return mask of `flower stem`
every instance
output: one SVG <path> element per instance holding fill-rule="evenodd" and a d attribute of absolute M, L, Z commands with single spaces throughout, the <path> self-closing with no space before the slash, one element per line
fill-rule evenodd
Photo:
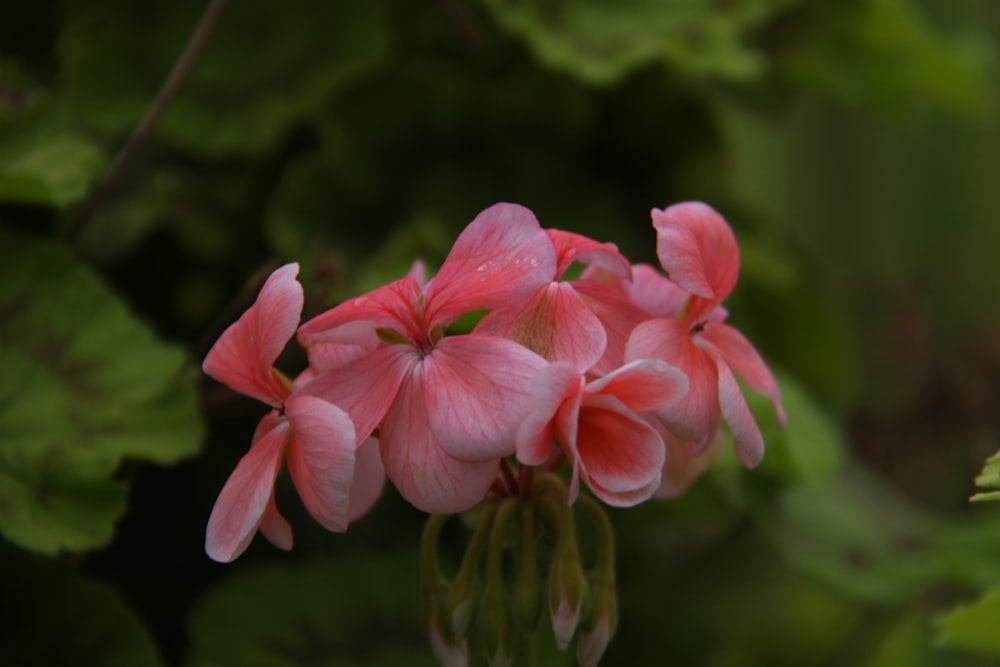
<path fill-rule="evenodd" d="M 99 186 L 94 190 L 84 207 L 64 232 L 63 240 L 68 243 L 75 242 L 86 225 L 104 202 L 130 163 L 139 146 L 143 144 L 163 112 L 183 85 L 216 27 L 228 0 L 210 0 L 184 48 L 148 110 L 124 145 L 117 154 Z"/>
<path fill-rule="evenodd" d="M 500 470 L 507 487 L 509 495 L 514 495 L 519 487 L 518 486 L 518 479 L 509 462 L 506 458 L 500 459 Z"/>

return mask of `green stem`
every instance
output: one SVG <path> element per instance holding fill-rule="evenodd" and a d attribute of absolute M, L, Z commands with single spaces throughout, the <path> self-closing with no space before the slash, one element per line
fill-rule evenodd
<path fill-rule="evenodd" d="M 501 587 L 501 571 L 503 539 L 505 526 L 511 515 L 520 502 L 516 497 L 509 497 L 502 502 L 492 525 L 489 538 L 489 548 L 487 562 L 486 587 L 498 591 Z"/>
<path fill-rule="evenodd" d="M 454 581 L 463 581 L 473 578 L 483 548 L 490 533 L 498 507 L 494 502 L 486 506 L 467 547 L 458 572 Z"/>
<path fill-rule="evenodd" d="M 145 141 L 162 114 L 184 83 L 216 27 L 228 0 L 212 0 L 207 6 L 184 48 L 147 112 L 116 156 L 100 184 L 87 201 L 84 207 L 63 234 L 63 241 L 74 243 L 86 225 L 103 203 L 122 175 L 138 149 Z"/>
<path fill-rule="evenodd" d="M 441 577 L 437 564 L 436 542 L 442 526 L 449 516 L 445 515 L 430 515 L 426 523 L 421 537 L 421 553 L 422 573 L 425 583 L 437 582 Z"/>
<path fill-rule="evenodd" d="M 578 498 L 578 504 L 588 511 L 593 518 L 600 534 L 600 547 L 597 551 L 597 556 L 595 567 L 601 574 L 614 579 L 615 563 L 614 534 L 611 523 L 604 509 L 599 503 L 589 496 L 582 494 Z"/>

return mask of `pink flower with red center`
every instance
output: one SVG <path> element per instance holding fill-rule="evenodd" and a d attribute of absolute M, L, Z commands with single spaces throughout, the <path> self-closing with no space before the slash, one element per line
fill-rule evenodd
<path fill-rule="evenodd" d="M 453 513 L 470 508 L 484 497 L 498 473 L 499 459 L 513 453 L 515 429 L 528 411 L 530 382 L 547 361 L 514 341 L 475 333 L 444 337 L 444 328 L 468 312 L 506 307 L 520 302 L 551 279 L 557 263 L 551 242 L 530 211 L 515 204 L 498 204 L 482 212 L 461 234 L 435 277 L 425 285 L 412 275 L 343 303 L 301 326 L 298 339 L 309 349 L 338 339 L 345 327 L 353 328 L 350 339 L 357 339 L 359 326 L 382 341 L 374 349 L 328 372 L 321 372 L 306 390 L 341 407 L 351 415 L 360 439 L 377 430 L 387 473 L 404 497 L 418 508 L 433 513 Z"/>
<path fill-rule="evenodd" d="M 785 420 L 778 386 L 770 371 L 750 342 L 736 329 L 722 322 L 725 312 L 719 307 L 735 286 L 739 270 L 739 250 L 731 228 L 717 212 L 705 204 L 694 202 L 674 205 L 663 211 L 655 208 L 651 214 L 658 237 L 657 254 L 671 281 L 689 295 L 678 317 L 659 317 L 640 324 L 633 332 L 627 345 L 626 359 L 660 359 L 683 370 L 691 383 L 687 396 L 671 408 L 658 410 L 657 414 L 677 437 L 707 446 L 714 435 L 720 413 L 732 432 L 738 457 L 748 467 L 755 467 L 763 457 L 764 445 L 760 431 L 749 410 L 735 376 L 742 378 L 748 386 L 770 398 L 779 424 L 783 427 Z"/>
<path fill-rule="evenodd" d="M 572 469 L 569 491 L 571 504 L 577 498 L 581 479 L 602 501 L 615 506 L 631 506 L 648 499 L 659 486 L 666 453 L 663 440 L 658 432 L 637 413 L 668 407 L 681 399 L 688 390 L 687 380 L 679 370 L 659 361 L 640 359 L 588 383 L 583 375 L 566 362 L 553 363 L 539 373 L 532 387 L 532 410 L 519 429 L 517 437 L 517 458 L 522 464 L 536 466 L 550 461 L 556 440 Z"/>
<path fill-rule="evenodd" d="M 335 531 L 345 531 L 350 521 L 365 513 L 377 500 L 385 480 L 375 443 L 366 443 L 358 450 L 354 426 L 345 411 L 318 397 L 303 394 L 293 383 L 272 366 L 297 328 L 303 305 L 303 291 L 296 279 L 298 264 L 290 264 L 276 270 L 267 280 L 254 304 L 242 317 L 225 331 L 207 355 L 202 368 L 209 376 L 239 392 L 258 399 L 275 408 L 258 424 L 249 452 L 244 455 L 227 481 L 212 510 L 206 533 L 206 551 L 212 559 L 225 562 L 235 559 L 246 549 L 258 529 L 274 544 L 286 550 L 292 548 L 292 530 L 275 506 L 274 482 L 285 461 L 294 484 L 308 512 L 325 528 Z"/>

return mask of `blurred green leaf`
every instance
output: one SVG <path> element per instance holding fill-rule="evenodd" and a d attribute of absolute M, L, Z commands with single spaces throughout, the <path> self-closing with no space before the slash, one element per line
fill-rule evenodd
<path fill-rule="evenodd" d="M 942 576 L 943 562 L 934 542 L 934 523 L 896 496 L 868 473 L 854 465 L 832 484 L 822 487 L 791 487 L 783 493 L 777 507 L 767 509 L 761 517 L 763 530 L 786 559 L 804 571 L 823 578 L 840 589 L 866 600 L 888 603 L 905 600 L 918 593 Z"/>
<path fill-rule="evenodd" d="M 317 3 L 299 0 L 277 4 L 260 0 L 249 0 L 230 4 L 185 86 L 165 112 L 155 132 L 188 152 L 203 155 L 248 155 L 270 150 L 293 126 L 317 115 L 336 95 L 382 66 L 388 55 L 392 36 L 386 1 Z M 106 0 L 86 3 L 64 2 L 61 6 L 67 26 L 61 45 L 67 99 L 88 126 L 114 138 L 131 129 L 141 118 L 193 30 L 205 2 L 161 0 L 138 5 L 127 0 Z"/>
<path fill-rule="evenodd" d="M 778 473 L 804 486 L 818 486 L 831 483 L 840 472 L 845 460 L 846 447 L 835 425 L 796 380 L 787 374 L 775 373 L 782 395 L 782 402 L 787 415 L 787 427 L 783 430 L 779 429 L 770 402 L 762 395 L 748 390 L 745 395 L 764 437 L 767 451 L 760 470 Z"/>
<path fill-rule="evenodd" d="M 1000 487 L 1000 451 L 987 459 L 987 460 L 982 472 L 976 477 L 975 481 L 978 487 L 991 487 L 996 488 Z M 971 499 L 973 501 L 980 501 L 1000 499 L 1000 491 L 991 491 L 976 493 Z"/>
<path fill-rule="evenodd" d="M 982 44 L 964 44 L 946 39 L 923 17 L 918 4 L 907 0 L 866 0 L 862 2 L 835 1 L 812 3 L 812 11 L 802 14 L 794 44 L 781 62 L 786 71 L 800 85 L 812 87 L 854 104 L 869 104 L 884 109 L 907 110 L 930 103 L 952 111 L 983 114 L 995 103 L 988 83 L 987 66 L 990 48 L 984 36 Z"/>
<path fill-rule="evenodd" d="M 744 82 L 758 77 L 766 67 L 766 57 L 747 44 L 749 35 L 772 15 L 790 5 L 795 0 L 739 0 L 723 3 L 693 2 L 681 3 L 652 0 L 629 0 L 612 3 L 593 0 L 530 2 L 509 2 L 505 0 L 483 0 L 499 24 L 509 32 L 525 40 L 538 59 L 548 66 L 572 73 L 588 83 L 600 85 L 614 83 L 639 68 L 651 64 L 666 64 L 686 74 L 717 77 Z"/>
<path fill-rule="evenodd" d="M 938 640 L 941 645 L 1000 657 L 1000 592 L 1000 588 L 993 588 L 975 603 L 957 608 L 938 619 L 939 632 Z"/>
<path fill-rule="evenodd" d="M 191 647 L 189 665 L 196 667 L 222 665 L 289 666 L 307 664 L 319 667 L 436 665 L 422 621 L 418 555 L 408 551 L 399 554 L 322 560 L 257 569 L 233 574 L 225 583 L 200 601 L 190 620 Z"/>
<path fill-rule="evenodd" d="M 102 153 L 91 143 L 76 135 L 66 132 L 52 132 L 31 131 L 27 133 L 8 138 L 6 145 L 0 144 L 0 201 L 62 208 L 81 200 L 100 173 L 104 163 Z"/>
<path fill-rule="evenodd" d="M 24 553 L 5 545 L 0 548 L 0 564 L 4 572 L 4 603 L 0 618 L 0 649 L 5 665 L 74 665 L 78 667 L 156 667 L 162 664 L 150 635 L 114 591 L 102 584 L 79 577 L 68 571 L 63 563 Z"/>
<path fill-rule="evenodd" d="M 201 431 L 193 387 L 178 377 L 184 356 L 181 350 L 157 342 L 149 328 L 137 321 L 94 274 L 75 263 L 68 249 L 0 231 L 0 245 L 4 250 L 5 280 L 0 283 L 0 316 L 5 324 L 0 334 L 0 360 L 5 371 L 0 380 L 0 498 L 0 532 L 25 548 L 45 553 L 98 547 L 110 539 L 114 522 L 124 510 L 124 485 L 109 479 L 124 458 L 170 464 L 198 450 Z"/>

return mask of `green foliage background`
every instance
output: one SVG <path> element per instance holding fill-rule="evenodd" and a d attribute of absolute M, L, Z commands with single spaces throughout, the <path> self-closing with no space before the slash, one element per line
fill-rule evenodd
<path fill-rule="evenodd" d="M 6 6 L 0 26 L 0 588 L 0 663 L 15 665 L 284 665 L 433 664 L 419 617 L 417 543 L 424 518 L 390 491 L 371 515 L 338 536 L 312 525 L 283 481 L 278 501 L 296 528 L 296 551 L 285 555 L 258 539 L 234 565 L 214 565 L 203 553 L 203 530 L 214 499 L 248 442 L 263 408 L 201 377 L 197 367 L 214 338 L 251 302 L 262 277 L 280 261 L 301 261 L 310 314 L 401 274 L 416 255 L 438 263 L 462 226 L 496 200 L 532 207 L 542 223 L 613 241 L 634 261 L 656 261 L 648 209 L 688 199 L 707 200 L 726 215 L 740 236 L 744 268 L 729 310 L 781 376 L 790 427 L 779 433 L 763 404 L 755 405 L 770 448 L 761 469 L 746 473 L 727 455 L 685 497 L 613 513 L 619 543 L 621 623 L 603 665 L 980 665 L 1000 657 L 1000 516 L 992 503 L 967 504 L 983 461 L 1000 448 L 1000 135 L 997 56 L 1000 5 L 954 0 L 506 0 L 232 1 L 187 82 L 111 195 L 72 243 L 66 236 L 120 146 L 147 109 L 203 10 L 199 0 L 40 0 Z M 293 350 L 280 363 L 294 374 L 304 362 Z M 446 534 L 457 554 L 465 535 L 457 524 Z"/>

